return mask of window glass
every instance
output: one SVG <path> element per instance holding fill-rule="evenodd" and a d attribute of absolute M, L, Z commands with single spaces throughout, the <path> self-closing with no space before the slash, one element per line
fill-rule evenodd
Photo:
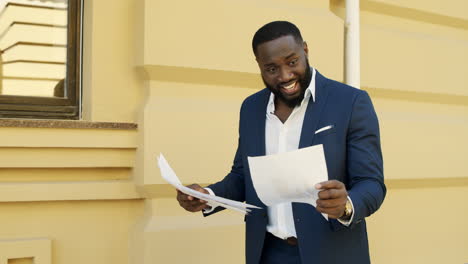
<path fill-rule="evenodd" d="M 35 1 L 31 0 L 25 1 L 15 1 L 1 0 L 2 4 L 0 14 L 0 31 L 1 69 L 0 75 L 1 79 L 0 93 L 4 95 L 38 96 L 43 97 L 64 97 L 64 80 L 66 76 L 67 16 L 67 1 Z"/>
<path fill-rule="evenodd" d="M 79 119 L 81 72 L 81 20 L 82 0 L 0 0 L 0 118 L 6 117 L 31 118 L 52 118 Z"/>

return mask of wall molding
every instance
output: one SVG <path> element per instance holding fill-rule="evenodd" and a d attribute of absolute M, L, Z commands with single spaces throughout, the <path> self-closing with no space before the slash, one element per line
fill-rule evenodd
<path fill-rule="evenodd" d="M 455 105 L 468 106 L 468 96 L 464 95 L 459 95 L 447 94 L 424 92 L 410 91 L 378 88 L 362 86 L 361 89 L 368 91 L 370 95 L 376 98 L 381 98 L 397 100 L 402 100 L 414 102 L 427 103 L 433 103 L 451 105 Z"/>
<path fill-rule="evenodd" d="M 87 200 L 118 200 L 141 199 L 141 195 L 137 192 L 136 187 L 133 181 L 125 180 L 112 180 L 108 181 L 69 182 L 52 182 L 30 183 L 0 183 L 0 202 L 15 202 L 60 201 Z"/>
<path fill-rule="evenodd" d="M 468 187 L 468 177 L 462 177 L 460 178 L 433 178 L 411 179 L 385 179 L 385 183 L 388 189 L 416 189 L 435 188 L 439 188 L 462 187 Z"/>
<path fill-rule="evenodd" d="M 438 14 L 433 12 L 424 11 L 412 8 L 405 7 L 379 2 L 367 0 L 362 0 L 360 4 L 361 6 L 361 10 L 390 16 L 397 17 L 410 20 L 439 25 L 451 27 L 459 29 L 468 30 L 468 20 L 460 18 Z"/>

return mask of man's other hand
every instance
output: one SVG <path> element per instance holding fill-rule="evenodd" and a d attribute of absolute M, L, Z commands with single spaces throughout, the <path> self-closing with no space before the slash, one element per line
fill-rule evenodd
<path fill-rule="evenodd" d="M 347 192 L 345 186 L 342 182 L 335 180 L 331 180 L 329 181 L 321 182 L 315 186 L 317 189 L 322 190 L 318 193 L 319 198 L 316 203 L 316 209 L 321 213 L 329 214 L 328 215 L 329 218 L 337 219 L 343 216 L 345 211 L 345 207 L 347 200 Z"/>
<path fill-rule="evenodd" d="M 178 190 L 177 191 L 177 197 L 176 197 L 181 207 L 190 212 L 196 212 L 201 211 L 201 210 L 210 208 L 206 201 L 205 201 L 183 193 Z M 191 184 L 193 185 L 188 185 L 187 187 L 200 192 L 207 194 L 209 194 L 209 192 L 197 184 Z"/>

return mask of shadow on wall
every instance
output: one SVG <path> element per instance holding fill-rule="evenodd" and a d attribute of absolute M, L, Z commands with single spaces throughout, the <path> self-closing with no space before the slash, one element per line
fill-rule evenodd
<path fill-rule="evenodd" d="M 65 79 L 61 79 L 56 85 L 54 88 L 54 91 L 53 96 L 55 97 L 59 97 L 63 98 L 64 96 L 64 91 Z"/>

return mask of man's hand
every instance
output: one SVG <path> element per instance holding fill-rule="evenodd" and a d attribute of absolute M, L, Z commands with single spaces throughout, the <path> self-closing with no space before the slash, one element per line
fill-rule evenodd
<path fill-rule="evenodd" d="M 190 212 L 197 212 L 210 207 L 207 203 L 207 202 L 183 193 L 178 190 L 177 191 L 177 197 L 176 197 L 181 207 Z M 197 184 L 193 184 L 188 186 L 187 187 L 200 192 L 207 194 L 209 194 L 208 191 L 201 187 L 201 186 Z"/>
<path fill-rule="evenodd" d="M 315 186 L 315 188 L 321 190 L 318 195 L 319 197 L 316 204 L 316 209 L 321 213 L 328 214 L 329 218 L 337 219 L 343 216 L 345 211 L 345 207 L 347 200 L 347 192 L 345 186 L 342 182 L 335 180 L 331 180 L 329 181 L 321 182 Z"/>

